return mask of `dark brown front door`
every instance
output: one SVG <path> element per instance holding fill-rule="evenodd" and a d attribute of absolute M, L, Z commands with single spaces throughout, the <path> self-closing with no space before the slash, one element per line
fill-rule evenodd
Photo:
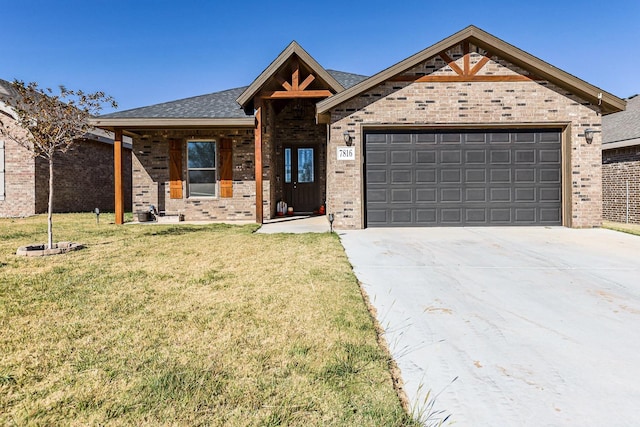
<path fill-rule="evenodd" d="M 284 149 L 284 188 L 285 200 L 289 207 L 293 207 L 295 213 L 311 213 L 319 207 L 321 203 L 320 199 L 319 183 L 317 172 L 317 148 L 312 146 L 302 146 L 296 147 L 287 145 Z"/>

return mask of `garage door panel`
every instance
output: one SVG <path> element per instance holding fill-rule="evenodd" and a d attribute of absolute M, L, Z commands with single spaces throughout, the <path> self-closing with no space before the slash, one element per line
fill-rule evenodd
<path fill-rule="evenodd" d="M 408 150 L 395 150 L 391 152 L 391 166 L 398 165 L 412 165 L 412 151 Z"/>
<path fill-rule="evenodd" d="M 387 134 L 382 132 L 365 134 L 366 220 L 368 226 L 438 226 L 533 225 L 537 224 L 558 225 L 562 223 L 561 160 L 561 131 L 526 131 L 518 130 L 485 132 L 472 130 L 459 132 L 453 131 L 394 132 Z"/>
<path fill-rule="evenodd" d="M 486 169 L 467 169 L 465 172 L 465 183 L 483 184 L 487 182 L 486 173 Z"/>
<path fill-rule="evenodd" d="M 368 154 L 367 159 L 367 165 L 381 165 L 385 166 L 389 163 L 388 156 L 388 152 L 384 151 L 373 151 Z"/>
<path fill-rule="evenodd" d="M 486 190 L 485 188 L 464 188 L 464 202 L 481 202 L 483 203 L 487 201 Z"/>
<path fill-rule="evenodd" d="M 401 184 L 409 184 L 412 182 L 411 179 L 412 174 L 411 170 L 392 170 L 391 173 L 391 183 L 392 185 Z"/>
<path fill-rule="evenodd" d="M 512 189 L 509 187 L 503 187 L 501 188 L 490 188 L 489 191 L 490 197 L 489 202 L 503 202 L 512 203 Z"/>
<path fill-rule="evenodd" d="M 391 189 L 391 203 L 413 203 L 412 194 L 412 190 L 408 188 L 404 189 Z"/>
<path fill-rule="evenodd" d="M 465 164 L 486 164 L 486 150 L 465 150 Z"/>
<path fill-rule="evenodd" d="M 442 188 L 440 191 L 440 202 L 462 202 L 462 188 Z"/>
<path fill-rule="evenodd" d="M 462 156 L 460 150 L 442 150 L 441 155 L 440 164 L 462 164 Z"/>
<path fill-rule="evenodd" d="M 461 176 L 462 178 L 462 173 L 460 169 L 456 168 L 454 169 L 442 169 L 440 175 L 440 182 L 450 184 L 460 184 L 462 181 Z"/>
<path fill-rule="evenodd" d="M 436 173 L 437 173 L 435 169 L 428 170 L 415 170 L 416 182 L 418 184 L 434 184 L 437 182 L 436 177 Z"/>
<path fill-rule="evenodd" d="M 386 170 L 382 169 L 375 170 L 368 168 L 366 176 L 367 176 L 367 181 L 369 185 L 382 184 L 388 184 L 388 174 Z"/>
<path fill-rule="evenodd" d="M 416 203 L 424 203 L 424 202 L 428 203 L 437 201 L 437 190 L 434 188 L 417 188 L 416 191 Z"/>
<path fill-rule="evenodd" d="M 514 196 L 514 200 L 516 203 L 523 202 L 536 202 L 536 190 L 533 186 L 528 188 L 515 188 Z"/>
<path fill-rule="evenodd" d="M 492 169 L 490 172 L 490 183 L 511 183 L 511 169 Z"/>
<path fill-rule="evenodd" d="M 482 208 L 472 209 L 474 208 L 470 208 L 465 210 L 465 223 L 472 225 L 483 225 L 487 223 L 487 214 L 486 209 Z"/>
<path fill-rule="evenodd" d="M 535 183 L 536 178 L 535 169 L 530 168 L 526 169 L 519 168 L 514 170 L 514 183 Z"/>

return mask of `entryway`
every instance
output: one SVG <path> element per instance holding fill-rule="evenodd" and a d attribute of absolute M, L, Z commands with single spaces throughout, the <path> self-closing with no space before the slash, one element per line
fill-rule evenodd
<path fill-rule="evenodd" d="M 284 146 L 284 194 L 285 200 L 289 206 L 293 207 L 295 214 L 310 214 L 317 210 L 322 203 L 320 200 L 320 181 L 318 178 L 318 150 L 316 146 L 310 145 L 303 145 L 299 146 Z"/>

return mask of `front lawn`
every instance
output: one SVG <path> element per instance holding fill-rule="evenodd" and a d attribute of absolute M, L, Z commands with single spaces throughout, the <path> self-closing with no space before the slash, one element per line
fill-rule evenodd
<path fill-rule="evenodd" d="M 387 356 L 378 346 L 374 326 L 338 238 L 330 234 L 282 235 L 253 234 L 257 226 L 132 225 L 114 226 L 113 215 L 102 214 L 98 226 L 92 214 L 54 215 L 54 241 L 70 240 L 87 244 L 87 249 L 63 255 L 40 258 L 26 258 L 13 255 L 18 246 L 46 241 L 46 216 L 15 220 L 0 220 L 0 425 L 155 425 L 275 426 L 282 425 L 329 426 L 398 426 L 417 425 L 403 410 L 392 387 Z"/>

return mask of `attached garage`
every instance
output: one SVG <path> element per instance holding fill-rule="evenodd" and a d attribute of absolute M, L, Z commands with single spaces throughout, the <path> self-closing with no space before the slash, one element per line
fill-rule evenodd
<path fill-rule="evenodd" d="M 562 225 L 562 158 L 561 129 L 502 129 L 498 130 L 423 130 L 408 131 L 386 130 L 368 131 L 364 132 L 365 166 L 365 219 L 367 227 L 412 226 Z"/>

